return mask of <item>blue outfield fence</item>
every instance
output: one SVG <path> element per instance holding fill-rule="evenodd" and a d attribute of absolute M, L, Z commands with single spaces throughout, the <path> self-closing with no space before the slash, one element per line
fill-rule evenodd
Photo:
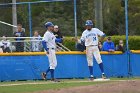
<path fill-rule="evenodd" d="M 130 56 L 130 66 L 131 70 L 130 68 L 132 76 L 140 76 L 140 54 L 135 53 L 131 53 Z"/>
<path fill-rule="evenodd" d="M 1 81 L 8 80 L 26 80 L 41 79 L 41 72 L 45 72 L 49 65 L 48 60 L 48 58 L 44 55 L 25 55 L 27 56 L 21 55 L 23 56 L 15 55 L 12 56 L 0 56 L 0 79 Z M 87 62 L 85 54 L 57 54 L 57 57 L 58 65 L 55 72 L 55 77 L 58 78 L 85 78 L 89 77 L 89 73 L 88 69 Z M 128 76 L 128 69 L 127 54 L 125 53 L 123 54 L 102 54 L 102 59 L 104 64 L 105 72 L 108 78 L 109 77 L 124 77 Z M 130 56 L 131 62 L 132 74 L 135 76 L 140 76 L 140 69 L 139 71 L 140 64 L 138 61 L 139 57 L 140 59 L 140 54 L 132 54 L 132 52 Z M 95 58 L 94 60 L 94 76 L 97 77 L 101 77 L 101 72 L 98 65 L 95 61 Z M 47 75 L 50 77 L 50 74 Z"/>

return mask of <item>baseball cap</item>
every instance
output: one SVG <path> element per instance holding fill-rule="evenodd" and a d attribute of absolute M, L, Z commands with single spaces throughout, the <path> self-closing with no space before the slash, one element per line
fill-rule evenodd
<path fill-rule="evenodd" d="M 53 26 L 54 26 L 52 22 L 48 22 L 46 23 L 45 24 L 46 29 L 47 28 Z"/>
<path fill-rule="evenodd" d="M 85 24 L 85 26 L 93 26 L 93 22 L 91 20 L 87 20 Z"/>

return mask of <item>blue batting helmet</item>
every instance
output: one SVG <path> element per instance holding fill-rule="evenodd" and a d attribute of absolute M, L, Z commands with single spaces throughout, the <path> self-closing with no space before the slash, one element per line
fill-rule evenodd
<path fill-rule="evenodd" d="M 85 26 L 93 26 L 93 22 L 91 20 L 87 20 L 85 24 Z"/>
<path fill-rule="evenodd" d="M 54 26 L 52 22 L 48 22 L 46 23 L 45 24 L 46 29 L 47 28 L 51 26 Z"/>

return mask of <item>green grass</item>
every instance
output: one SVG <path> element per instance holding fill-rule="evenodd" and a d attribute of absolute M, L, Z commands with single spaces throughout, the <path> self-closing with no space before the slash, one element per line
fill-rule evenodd
<path fill-rule="evenodd" d="M 12 84 L 16 84 L 31 83 L 48 83 L 46 84 L 37 84 L 27 85 L 29 84 L 24 85 L 8 86 L 0 86 L 0 93 L 26 93 L 30 92 L 30 93 L 32 92 L 45 90 L 52 89 L 68 88 L 70 87 L 83 86 L 91 85 L 100 84 L 114 82 L 114 80 L 132 80 L 139 79 L 140 81 L 140 78 L 111 78 L 111 80 L 110 81 L 98 82 L 90 82 L 86 79 L 72 79 L 68 80 L 70 79 L 66 80 L 67 79 L 63 80 L 61 80 L 65 82 L 57 83 L 53 83 L 49 81 L 24 81 L 8 82 L 1 82 L 0 85 Z M 85 82 L 80 82 L 82 80 L 83 81 Z M 78 81 L 79 81 L 79 82 L 75 82 Z"/>
<path fill-rule="evenodd" d="M 39 91 L 51 89 L 55 89 L 66 88 L 78 86 L 84 86 L 97 84 L 106 83 L 108 82 L 90 82 L 86 81 L 88 82 L 70 82 L 72 83 L 68 82 L 57 83 L 53 83 L 49 82 L 48 84 L 39 84 L 33 85 L 35 84 L 31 85 L 24 85 L 10 86 L 0 86 L 0 93 L 25 93 Z M 16 84 L 19 83 L 18 81 Z M 14 84 L 16 83 L 11 83 Z M 38 82 L 40 82 L 39 80 Z M 22 83 L 21 81 L 20 83 Z M 27 81 L 26 83 L 28 83 Z"/>

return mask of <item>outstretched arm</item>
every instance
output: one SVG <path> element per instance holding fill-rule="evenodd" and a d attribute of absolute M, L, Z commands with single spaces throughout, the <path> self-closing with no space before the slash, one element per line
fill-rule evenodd
<path fill-rule="evenodd" d="M 102 42 L 106 36 L 105 34 L 100 37 L 100 41 Z"/>
<path fill-rule="evenodd" d="M 55 42 L 58 43 L 62 42 L 62 39 L 61 38 L 57 38 L 56 37 Z"/>

